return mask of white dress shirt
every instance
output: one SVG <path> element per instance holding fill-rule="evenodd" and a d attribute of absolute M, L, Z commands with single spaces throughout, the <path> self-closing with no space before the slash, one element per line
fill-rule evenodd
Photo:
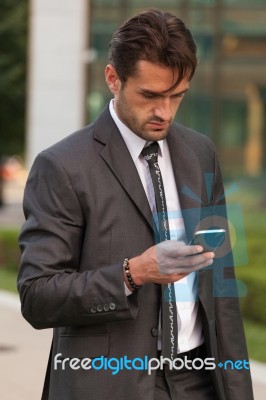
<path fill-rule="evenodd" d="M 178 353 L 182 353 L 197 347 L 203 343 L 202 324 L 198 314 L 197 287 L 196 273 L 195 272 L 174 283 L 175 290 L 177 309 L 178 343 Z M 186 242 L 186 237 L 184 223 L 182 215 L 174 175 L 168 145 L 166 139 L 159 141 L 158 163 L 160 168 L 164 184 L 168 215 L 170 234 L 170 239 L 173 240 Z M 148 164 L 142 156 L 141 152 L 147 142 L 135 134 L 119 119 L 114 108 L 112 99 L 109 106 L 111 115 L 119 130 L 129 151 L 138 172 L 153 214 L 156 213 L 156 208 L 153 189 L 150 176 Z M 159 333 L 158 348 L 161 349 L 161 336 Z M 126 295 L 132 294 L 126 286 Z M 159 318 L 159 332 L 161 332 L 160 327 L 160 322 L 161 318 Z"/>

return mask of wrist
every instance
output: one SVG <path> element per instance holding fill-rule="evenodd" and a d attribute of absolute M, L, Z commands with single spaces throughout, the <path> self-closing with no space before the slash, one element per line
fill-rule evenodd
<path fill-rule="evenodd" d="M 123 264 L 123 269 L 124 281 L 125 285 L 129 291 L 133 293 L 133 289 L 130 284 L 128 280 L 124 266 L 124 261 Z"/>
<path fill-rule="evenodd" d="M 127 287 L 133 292 L 139 290 L 142 286 L 142 282 L 136 276 L 134 267 L 134 263 L 133 259 L 129 260 L 130 259 L 126 258 L 123 263 L 123 267 L 124 279 L 125 282 Z"/>
<path fill-rule="evenodd" d="M 141 286 L 145 283 L 143 279 L 142 280 L 142 275 L 141 273 L 143 269 L 143 268 L 140 264 L 140 258 L 138 257 L 136 257 L 129 260 L 129 266 L 131 274 L 132 277 L 136 285 Z"/>

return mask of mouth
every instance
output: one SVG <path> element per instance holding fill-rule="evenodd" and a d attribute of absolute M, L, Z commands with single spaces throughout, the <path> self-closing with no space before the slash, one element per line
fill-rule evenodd
<path fill-rule="evenodd" d="M 160 123 L 158 122 L 149 122 L 148 125 L 150 125 L 153 129 L 160 130 L 164 130 L 164 129 L 168 128 L 169 124 L 169 122 Z"/>

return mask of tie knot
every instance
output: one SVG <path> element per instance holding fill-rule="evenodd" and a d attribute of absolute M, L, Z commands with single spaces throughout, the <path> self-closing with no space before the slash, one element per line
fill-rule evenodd
<path fill-rule="evenodd" d="M 158 142 L 153 142 L 148 146 L 143 149 L 141 153 L 144 158 L 147 162 L 149 164 L 154 164 L 158 162 Z"/>

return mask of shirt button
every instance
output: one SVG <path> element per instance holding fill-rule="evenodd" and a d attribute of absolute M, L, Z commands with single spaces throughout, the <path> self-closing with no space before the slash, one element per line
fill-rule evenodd
<path fill-rule="evenodd" d="M 158 335 L 158 329 L 156 328 L 152 328 L 151 331 L 152 336 L 157 337 Z"/>
<path fill-rule="evenodd" d="M 103 310 L 103 306 L 102 305 L 98 305 L 97 307 L 97 311 L 100 312 L 104 311 Z"/>
<path fill-rule="evenodd" d="M 110 310 L 115 310 L 116 308 L 116 307 L 115 303 L 111 303 L 109 304 Z"/>
<path fill-rule="evenodd" d="M 97 309 L 96 311 L 96 307 L 91 307 L 90 311 L 92 312 L 90 313 L 96 313 Z"/>
<path fill-rule="evenodd" d="M 107 304 L 105 304 L 104 307 L 104 311 L 106 311 L 106 312 L 110 310 L 110 306 Z"/>

